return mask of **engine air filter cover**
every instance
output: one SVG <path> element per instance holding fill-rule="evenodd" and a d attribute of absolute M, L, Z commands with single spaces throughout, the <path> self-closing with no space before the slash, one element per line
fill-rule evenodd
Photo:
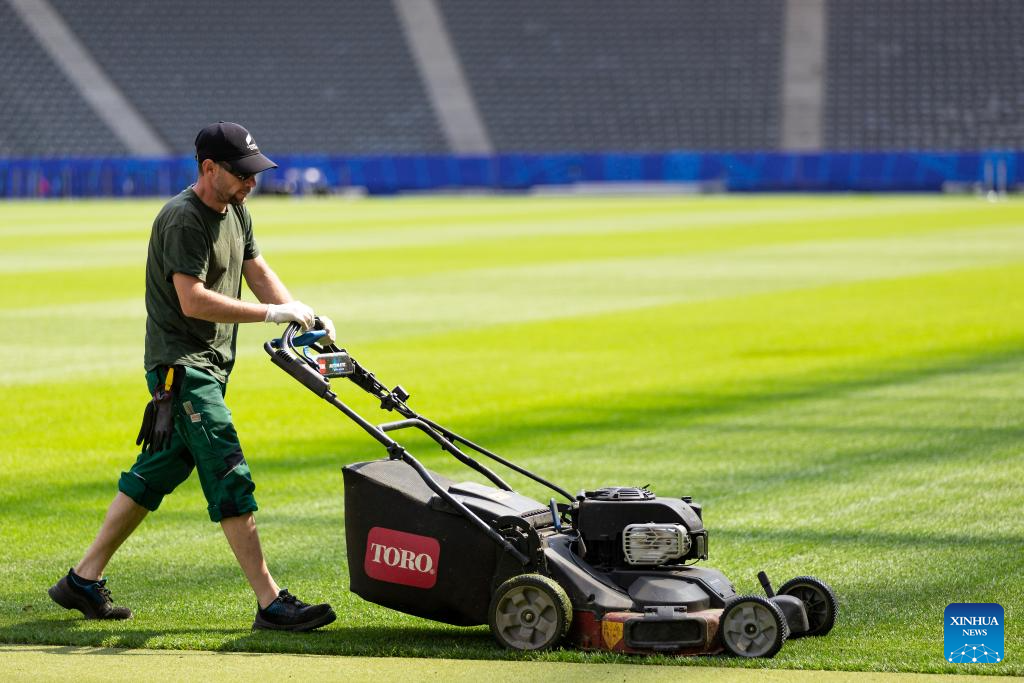
<path fill-rule="evenodd" d="M 611 501 L 628 501 L 651 500 L 655 499 L 655 494 L 646 488 L 632 487 L 607 487 L 592 491 L 586 492 L 586 497 L 596 500 Z"/>
<path fill-rule="evenodd" d="M 687 529 L 682 524 L 660 524 L 647 523 L 643 524 L 630 524 L 624 528 L 622 537 L 623 551 L 628 563 L 634 565 L 660 565 L 683 556 L 690 550 L 691 542 Z"/>

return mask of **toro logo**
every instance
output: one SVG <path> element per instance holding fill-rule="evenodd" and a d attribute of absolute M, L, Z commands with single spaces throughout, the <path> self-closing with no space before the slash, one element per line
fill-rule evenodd
<path fill-rule="evenodd" d="M 431 588 L 436 584 L 440 549 L 438 541 L 433 538 L 374 526 L 369 532 L 364 560 L 364 570 L 367 576 L 377 580 L 425 589 Z"/>

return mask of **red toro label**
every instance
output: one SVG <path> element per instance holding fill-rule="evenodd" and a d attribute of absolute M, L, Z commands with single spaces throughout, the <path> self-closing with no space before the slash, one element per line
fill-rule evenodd
<path fill-rule="evenodd" d="M 433 538 L 374 526 L 369 532 L 364 560 L 364 571 L 372 579 L 426 589 L 432 588 L 436 584 L 440 549 L 438 541 Z"/>

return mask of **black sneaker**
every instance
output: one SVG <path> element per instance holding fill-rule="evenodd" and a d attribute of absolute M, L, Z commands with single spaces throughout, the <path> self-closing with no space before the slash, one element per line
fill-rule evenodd
<path fill-rule="evenodd" d="M 308 605 L 289 593 L 287 589 L 282 589 L 276 599 L 265 608 L 259 608 L 252 629 L 284 630 L 291 631 L 308 631 L 335 621 L 336 615 L 329 604 Z"/>
<path fill-rule="evenodd" d="M 74 575 L 73 570 L 69 570 L 68 574 L 49 589 L 48 594 L 57 604 L 67 609 L 77 609 L 88 619 L 111 619 L 122 620 L 132 618 L 132 611 L 125 607 L 118 607 L 113 605 L 110 592 L 106 587 L 106 579 L 95 581 L 88 581 Z"/>

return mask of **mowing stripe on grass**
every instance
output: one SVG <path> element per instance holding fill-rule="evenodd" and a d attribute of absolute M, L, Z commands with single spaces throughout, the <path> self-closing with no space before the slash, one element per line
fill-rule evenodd
<path fill-rule="evenodd" d="M 875 239 L 815 241 L 797 244 L 760 246 L 708 254 L 568 262 L 441 273 L 412 277 L 391 277 L 334 284 L 308 285 L 295 292 L 304 300 L 314 302 L 341 302 L 346 343 L 428 334 L 437 331 L 546 320 L 651 307 L 670 303 L 708 300 L 866 280 L 905 277 L 927 273 L 1010 263 L 1024 259 L 1024 230 L 1011 226 Z M 64 327 L 74 329 L 79 375 L 137 367 L 131 352 L 137 348 L 143 308 L 138 298 L 13 309 L 7 315 L 22 330 L 43 327 L 59 317 Z M 61 374 L 61 367 L 25 364 L 10 356 L 0 357 L 0 384 L 42 381 Z"/>
<path fill-rule="evenodd" d="M 1013 213 L 1000 206 L 984 209 L 965 203 L 934 203 L 927 205 L 905 200 L 816 205 L 812 203 L 769 205 L 756 209 L 730 209 L 688 201 L 664 203 L 645 201 L 614 205 L 564 203 L 555 211 L 528 214 L 525 219 L 514 211 L 494 211 L 492 202 L 477 204 L 479 213 L 462 215 L 454 224 L 447 215 L 409 218 L 402 214 L 361 220 L 350 204 L 331 202 L 320 203 L 322 226 L 313 215 L 296 226 L 293 213 L 278 213 L 273 210 L 282 206 L 280 200 L 261 201 L 255 211 L 258 241 L 268 253 L 281 255 L 308 250 L 307 240 L 315 239 L 319 252 L 338 252 L 339 256 L 369 250 L 450 247 L 513 240 L 542 240 L 571 236 L 587 241 L 629 238 L 643 244 L 645 234 L 672 233 L 681 244 L 705 233 L 720 242 L 730 242 L 728 231 L 744 227 L 757 227 L 770 241 L 773 233 L 795 226 L 811 227 L 826 234 L 839 229 L 861 227 L 868 235 L 877 231 L 914 231 L 951 223 L 983 225 L 1001 221 Z M 148 217 L 140 211 L 114 231 L 104 222 L 91 229 L 88 220 L 82 221 L 74 232 L 46 226 L 7 225 L 0 229 L 0 273 L 19 273 L 45 270 L 106 268 L 132 265 L 145 255 L 146 236 L 157 205 L 147 202 L 135 206 L 152 208 Z"/>

